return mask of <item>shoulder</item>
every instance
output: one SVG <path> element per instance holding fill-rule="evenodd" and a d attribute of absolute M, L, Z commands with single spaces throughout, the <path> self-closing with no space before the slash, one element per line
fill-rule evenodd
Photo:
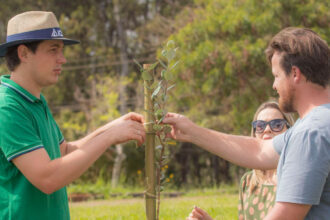
<path fill-rule="evenodd" d="M 298 132 L 301 131 L 305 131 L 321 129 L 330 129 L 330 103 L 328 104 L 323 105 L 313 108 L 310 113 L 300 120 L 300 123 L 296 126 L 294 126 Z"/>
<path fill-rule="evenodd" d="M 18 95 L 17 94 L 17 93 L 10 88 L 7 87 L 0 84 L 0 107 L 3 106 L 11 105 L 12 106 L 20 106 L 24 105 L 23 102 L 22 97 Z"/>
<path fill-rule="evenodd" d="M 2 93 L 0 88 L 0 121 L 3 122 L 8 122 L 14 119 L 16 120 L 23 119 L 19 116 L 25 117 L 30 114 L 29 110 L 28 112 L 25 106 L 25 102 L 18 97 L 10 93 L 11 92 L 6 93 Z"/>
<path fill-rule="evenodd" d="M 330 144 L 330 103 L 325 105 L 319 106 L 315 108 L 307 115 L 303 118 L 298 120 L 298 121 L 292 128 L 292 134 L 290 138 L 290 143 L 297 145 L 301 145 L 306 147 L 310 146 L 316 149 L 322 143 Z"/>

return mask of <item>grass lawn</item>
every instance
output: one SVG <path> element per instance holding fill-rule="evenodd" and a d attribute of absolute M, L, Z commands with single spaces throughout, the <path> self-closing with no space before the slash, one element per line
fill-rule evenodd
<path fill-rule="evenodd" d="M 178 219 L 183 220 L 188 216 L 194 205 L 196 205 L 207 211 L 214 219 L 221 220 L 230 220 L 237 219 L 237 212 L 238 196 L 236 192 L 225 190 L 210 190 L 206 191 L 191 192 L 177 198 L 161 198 L 160 220 L 174 220 Z M 145 205 L 143 199 L 128 198 L 126 199 L 122 199 L 100 200 L 75 203 L 70 203 L 71 220 L 92 220 L 100 219 L 123 220 L 145 220 Z"/>

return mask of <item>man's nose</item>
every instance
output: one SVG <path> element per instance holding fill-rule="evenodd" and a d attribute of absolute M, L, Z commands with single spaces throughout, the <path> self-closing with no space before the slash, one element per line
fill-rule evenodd
<path fill-rule="evenodd" d="M 61 52 L 58 57 L 58 58 L 57 62 L 61 64 L 65 64 L 67 61 L 63 53 L 64 52 Z"/>

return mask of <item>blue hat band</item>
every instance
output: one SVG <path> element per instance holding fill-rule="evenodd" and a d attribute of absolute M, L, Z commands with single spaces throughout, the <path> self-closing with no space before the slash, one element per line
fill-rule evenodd
<path fill-rule="evenodd" d="M 63 38 L 63 36 L 62 32 L 60 28 L 47 28 L 49 29 L 44 29 L 33 31 L 26 32 L 17 34 L 12 34 L 14 35 L 7 36 L 7 43 L 15 41 L 23 40 L 36 39 L 50 39 Z"/>

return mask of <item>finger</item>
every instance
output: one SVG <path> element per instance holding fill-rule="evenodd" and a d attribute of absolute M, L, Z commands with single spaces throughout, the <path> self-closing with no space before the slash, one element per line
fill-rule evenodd
<path fill-rule="evenodd" d="M 166 115 L 166 117 L 177 117 L 179 114 L 171 112 L 168 112 Z"/>
<path fill-rule="evenodd" d="M 140 136 L 142 140 L 142 144 L 143 142 L 144 144 L 145 138 L 146 135 L 144 130 L 136 130 L 136 132 L 135 130 L 136 134 Z"/>
<path fill-rule="evenodd" d="M 144 117 L 140 114 L 134 112 L 130 112 L 129 114 L 128 112 L 126 119 L 129 119 L 140 123 L 144 123 Z"/>
<path fill-rule="evenodd" d="M 138 130 L 145 131 L 145 126 L 144 128 L 143 124 L 140 123 L 135 121 L 128 121 L 127 124 L 128 122 L 130 127 Z"/>
<path fill-rule="evenodd" d="M 133 134 L 130 139 L 131 140 L 136 140 L 138 142 L 138 146 L 141 146 L 144 142 L 144 140 L 142 136 L 138 134 Z"/>
<path fill-rule="evenodd" d="M 127 123 L 127 126 L 130 128 L 142 131 L 143 132 L 145 132 L 145 128 L 144 125 L 138 122 L 130 120 L 129 120 L 124 123 Z"/>
<path fill-rule="evenodd" d="M 162 122 L 165 124 L 175 125 L 177 121 L 177 117 L 165 117 Z"/>
<path fill-rule="evenodd" d="M 195 210 L 199 213 L 203 215 L 203 216 L 209 214 L 207 212 L 200 208 L 196 206 L 195 205 Z"/>
<path fill-rule="evenodd" d="M 203 217 L 201 214 L 194 209 L 192 212 L 192 216 L 195 218 L 202 219 Z"/>

